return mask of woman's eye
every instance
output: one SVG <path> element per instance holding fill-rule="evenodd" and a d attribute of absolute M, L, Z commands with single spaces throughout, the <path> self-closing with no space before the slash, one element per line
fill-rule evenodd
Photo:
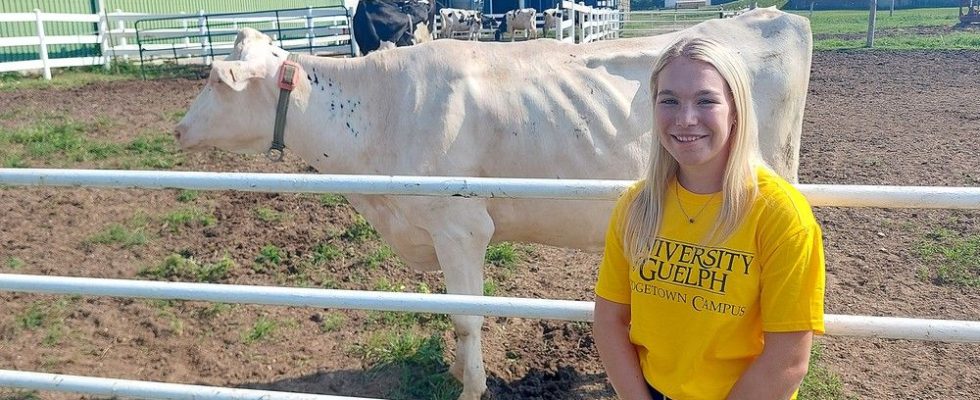
<path fill-rule="evenodd" d="M 698 104 L 718 104 L 718 101 L 716 101 L 713 99 L 700 99 L 698 102 Z"/>
<path fill-rule="evenodd" d="M 658 102 L 661 104 L 677 104 L 677 103 L 676 99 L 668 98 L 664 99 L 662 99 Z"/>

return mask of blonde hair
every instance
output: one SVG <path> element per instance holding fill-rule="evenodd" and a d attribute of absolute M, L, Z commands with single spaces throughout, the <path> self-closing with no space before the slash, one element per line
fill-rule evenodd
<path fill-rule="evenodd" d="M 708 239 L 714 242 L 721 242 L 733 233 L 750 209 L 757 192 L 756 166 L 765 164 L 758 151 L 758 127 L 752 101 L 749 76 L 745 64 L 737 54 L 716 42 L 706 39 L 684 38 L 668 47 L 654 65 L 650 83 L 650 90 L 655 108 L 658 89 L 658 77 L 666 65 L 680 57 L 705 62 L 713 66 L 728 84 L 735 111 L 735 129 L 730 137 L 731 145 L 722 185 L 722 206 Z M 641 265 L 648 256 L 653 241 L 661 226 L 666 192 L 671 180 L 676 176 L 679 166 L 677 162 L 661 143 L 658 125 L 654 122 L 652 130 L 651 159 L 646 179 L 637 196 L 631 203 L 623 221 L 624 250 L 633 265 Z"/>

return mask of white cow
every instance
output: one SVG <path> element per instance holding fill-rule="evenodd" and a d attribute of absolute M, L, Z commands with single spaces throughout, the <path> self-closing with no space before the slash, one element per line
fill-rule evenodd
<path fill-rule="evenodd" d="M 548 8 L 550 9 L 545 9 L 542 13 L 544 17 L 543 34 L 544 38 L 548 36 L 548 31 L 551 30 L 557 31 L 560 27 L 562 21 L 562 17 L 559 9 L 555 8 Z"/>
<path fill-rule="evenodd" d="M 466 40 L 475 40 L 479 39 L 479 34 L 482 27 L 482 15 L 481 11 L 449 8 L 443 8 L 439 10 L 441 18 L 441 24 L 440 37 L 445 38 L 452 38 L 458 34 L 465 34 Z"/>
<path fill-rule="evenodd" d="M 510 10 L 505 13 L 505 20 L 506 30 L 512 42 L 515 40 L 515 31 L 521 31 L 525 32 L 525 36 L 531 39 L 537 39 L 536 15 L 537 13 L 534 8 L 523 8 L 521 9 Z"/>
<path fill-rule="evenodd" d="M 758 112 L 763 154 L 781 175 L 796 181 L 802 119 L 810 68 L 812 39 L 808 19 L 772 9 L 759 9 L 732 19 L 708 21 L 686 30 L 660 36 L 571 44 L 548 41 L 529 41 L 505 47 L 495 43 L 442 40 L 356 58 L 327 58 L 300 56 L 301 78 L 291 96 L 284 145 L 322 173 L 354 174 L 552 178 L 638 179 L 643 175 L 650 143 L 652 104 L 648 86 L 653 63 L 666 45 L 683 35 L 707 36 L 738 50 L 751 70 L 752 88 Z M 349 200 L 408 266 L 428 270 L 442 267 L 448 293 L 482 295 L 484 253 L 489 243 L 500 241 L 531 242 L 600 251 L 612 201 L 535 200 L 366 195 L 350 195 Z M 181 146 L 188 150 L 216 147 L 242 153 L 261 153 L 270 148 L 279 92 L 276 76 L 288 53 L 272 45 L 269 37 L 247 28 L 239 33 L 235 52 L 225 61 L 214 61 L 210 79 L 175 131 Z M 453 316 L 458 350 L 450 371 L 465 384 L 460 399 L 477 400 L 487 387 L 480 343 L 482 316 Z M 459 54 L 484 54 L 488 57 L 463 57 Z"/>

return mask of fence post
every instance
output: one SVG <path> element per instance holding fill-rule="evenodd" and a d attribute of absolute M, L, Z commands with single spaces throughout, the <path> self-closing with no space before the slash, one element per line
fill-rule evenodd
<path fill-rule="evenodd" d="M 107 70 L 111 69 L 111 63 L 112 61 L 109 52 L 110 45 L 108 31 L 109 31 L 108 24 L 109 24 L 105 6 L 105 0 L 99 0 L 97 6 L 97 12 L 99 17 L 98 28 L 98 33 L 97 33 L 100 44 L 100 49 L 103 59 L 103 68 Z"/>
<path fill-rule="evenodd" d="M 125 20 L 121 19 L 118 19 L 116 24 L 117 26 L 117 30 L 120 33 L 119 38 L 119 43 L 122 47 L 128 45 L 128 39 L 124 36 L 125 24 Z M 121 14 L 122 10 L 117 8 L 115 11 L 116 14 Z"/>
<path fill-rule="evenodd" d="M 315 33 L 313 21 L 313 9 L 310 5 L 307 8 L 306 24 L 308 41 L 309 45 L 309 54 L 314 54 L 314 45 Z"/>
<path fill-rule="evenodd" d="M 586 37 L 585 12 L 579 10 L 578 14 L 579 24 L 579 39 L 577 43 L 585 43 Z M 578 4 L 584 4 L 583 2 Z"/>
<path fill-rule="evenodd" d="M 877 0 L 870 0 L 870 7 L 868 29 L 867 36 L 866 47 L 873 48 L 875 31 L 876 20 Z"/>
<path fill-rule="evenodd" d="M 359 47 L 357 44 L 353 28 L 353 18 L 355 14 L 357 5 L 358 5 L 358 0 L 344 0 L 344 5 L 347 9 L 349 17 L 347 23 L 347 28 L 349 33 L 350 39 L 351 51 L 351 55 L 355 57 L 361 54 Z"/>
<path fill-rule="evenodd" d="M 44 80 L 52 80 L 45 37 L 42 15 L 41 9 L 34 9 L 33 11 L 35 15 L 36 25 L 36 31 L 39 41 L 39 55 L 42 61 Z"/>
<path fill-rule="evenodd" d="M 200 37 L 199 41 L 201 45 L 202 53 L 202 60 L 205 65 L 211 65 L 211 61 L 209 57 L 209 52 L 206 50 L 209 44 L 208 40 L 207 31 L 207 24 L 204 10 L 199 10 L 198 25 L 199 23 L 198 32 Z"/>

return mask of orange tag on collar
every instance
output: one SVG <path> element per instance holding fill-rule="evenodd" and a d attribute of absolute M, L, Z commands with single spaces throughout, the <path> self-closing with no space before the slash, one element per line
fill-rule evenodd
<path fill-rule="evenodd" d="M 300 67 L 297 63 L 287 60 L 280 66 L 278 73 L 278 85 L 280 89 L 290 91 L 294 89 L 300 75 Z"/>

